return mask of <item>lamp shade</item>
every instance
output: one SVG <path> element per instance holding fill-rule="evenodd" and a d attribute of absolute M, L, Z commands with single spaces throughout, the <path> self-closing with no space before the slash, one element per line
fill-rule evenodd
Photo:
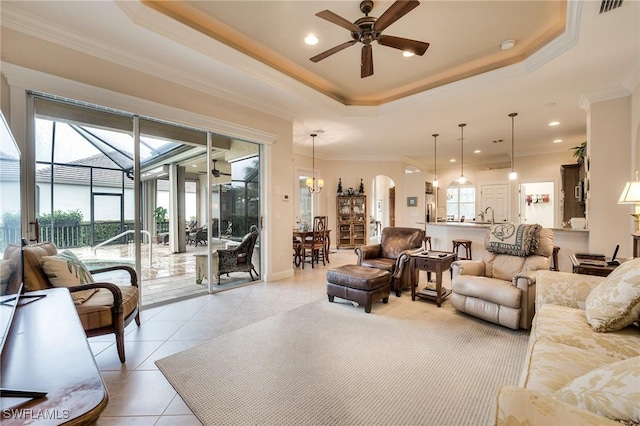
<path fill-rule="evenodd" d="M 630 181 L 632 182 L 627 182 L 622 192 L 618 201 L 619 204 L 631 204 L 640 203 L 640 181 Z"/>

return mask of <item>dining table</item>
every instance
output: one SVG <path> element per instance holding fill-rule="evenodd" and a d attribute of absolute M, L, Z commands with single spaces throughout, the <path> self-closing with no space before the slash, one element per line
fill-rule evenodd
<path fill-rule="evenodd" d="M 302 262 L 303 258 L 303 253 L 302 244 L 304 240 L 308 237 L 313 237 L 314 231 L 309 229 L 305 230 L 298 228 L 293 228 L 294 254 L 293 262 L 296 267 L 300 266 Z M 330 236 L 331 230 L 326 230 L 322 232 L 325 244 L 324 249 L 325 256 L 327 263 L 330 263 L 329 258 Z"/>

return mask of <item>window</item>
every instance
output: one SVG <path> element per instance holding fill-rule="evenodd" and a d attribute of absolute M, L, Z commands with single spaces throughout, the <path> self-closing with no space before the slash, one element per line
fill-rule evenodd
<path fill-rule="evenodd" d="M 458 220 L 462 217 L 470 219 L 475 218 L 475 187 L 466 185 L 462 186 L 450 185 L 447 189 L 447 201 L 446 205 L 447 211 L 447 218 L 450 218 L 454 220 Z"/>
<path fill-rule="evenodd" d="M 309 225 L 312 224 L 314 213 L 313 198 L 313 194 L 309 192 L 306 182 L 308 178 L 312 176 L 303 173 L 298 176 L 299 185 L 298 186 L 298 191 L 299 209 L 297 217 L 297 227 L 304 223 Z"/>

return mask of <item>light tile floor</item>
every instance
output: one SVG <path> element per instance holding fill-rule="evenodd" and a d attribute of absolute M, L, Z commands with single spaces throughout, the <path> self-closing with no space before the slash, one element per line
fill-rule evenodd
<path fill-rule="evenodd" d="M 325 273 L 329 268 L 347 264 L 355 264 L 356 256 L 352 250 L 341 250 L 330 256 L 331 264 L 317 266 L 313 269 L 307 264 L 304 269 L 294 267 L 294 276 L 280 281 L 258 283 L 210 295 L 205 295 L 165 305 L 142 310 L 140 328 L 133 323 L 126 329 L 125 346 L 127 362 L 123 365 L 119 361 L 113 336 L 101 336 L 89 339 L 90 345 L 109 392 L 109 402 L 97 425 L 199 425 L 200 423 L 155 365 L 154 361 L 194 346 L 253 323 L 326 297 Z"/>
<path fill-rule="evenodd" d="M 170 302 L 199 295 L 207 294 L 207 288 L 205 284 L 200 285 L 196 284 L 196 269 L 195 254 L 206 254 L 209 247 L 201 245 L 196 246 L 187 245 L 184 253 L 172 253 L 169 245 L 157 244 L 151 244 L 152 262 L 149 266 L 149 256 L 150 248 L 149 244 L 142 244 L 142 266 L 139 282 L 141 286 L 142 300 L 142 306 L 151 306 Z M 115 262 L 124 260 L 128 263 L 133 264 L 135 253 L 133 244 L 118 244 L 101 247 L 97 252 L 97 259 L 91 247 L 85 247 L 70 249 L 82 260 L 88 264 L 93 264 L 95 268 L 103 267 L 102 262 Z M 239 272 L 221 276 L 221 283 L 214 286 L 214 291 L 223 290 L 253 281 L 248 273 Z M 121 272 L 110 272 L 96 276 L 97 280 L 118 283 L 129 283 L 128 274 Z M 228 241 L 213 239 L 213 249 L 223 248 L 227 245 Z M 255 267 L 259 271 L 260 257 L 256 249 L 252 260 Z"/>

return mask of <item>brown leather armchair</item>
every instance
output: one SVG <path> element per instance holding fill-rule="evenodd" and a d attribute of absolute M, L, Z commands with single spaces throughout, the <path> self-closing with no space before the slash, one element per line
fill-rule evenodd
<path fill-rule="evenodd" d="M 121 363 L 125 363 L 124 338 L 124 329 L 133 319 L 140 327 L 139 306 L 139 295 L 137 279 L 137 274 L 133 268 L 124 265 L 91 270 L 91 275 L 97 275 L 103 272 L 119 270 L 125 270 L 130 275 L 130 285 L 117 285 L 105 282 L 96 282 L 75 286 L 68 288 L 71 293 L 98 288 L 98 291 L 82 303 L 76 303 L 76 309 L 87 337 L 91 337 L 113 333 L 116 337 L 116 346 Z M 25 291 L 31 291 L 44 290 L 53 287 L 41 265 L 42 256 L 55 256 L 58 252 L 57 247 L 51 241 L 22 247 L 24 275 L 23 279 Z M 18 255 L 20 248 L 16 246 L 9 246 L 5 252 L 7 256 Z M 16 252 L 12 254 L 6 252 L 11 250 Z M 50 318 L 46 320 L 56 320 Z"/>
<path fill-rule="evenodd" d="M 410 253 L 416 249 L 421 248 L 423 240 L 425 236 L 425 231 L 417 228 L 395 227 L 387 227 L 382 230 L 381 237 L 381 242 L 378 244 L 372 244 L 356 247 L 355 251 L 358 256 L 357 265 L 381 269 L 388 271 L 392 274 L 391 288 L 395 290 L 396 296 L 400 296 L 402 289 L 410 288 L 411 282 L 411 272 L 409 267 Z M 417 274 L 416 270 L 413 274 Z"/>

